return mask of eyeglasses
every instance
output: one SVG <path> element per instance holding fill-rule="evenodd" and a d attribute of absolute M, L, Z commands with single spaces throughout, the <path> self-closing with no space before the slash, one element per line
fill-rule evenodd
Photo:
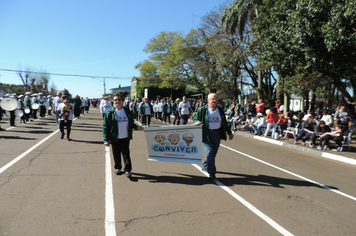
<path fill-rule="evenodd" d="M 121 99 L 115 99 L 112 101 L 124 101 Z"/>

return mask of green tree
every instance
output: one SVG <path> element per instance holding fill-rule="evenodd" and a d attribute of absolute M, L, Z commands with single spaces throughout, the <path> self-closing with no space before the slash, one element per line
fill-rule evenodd
<path fill-rule="evenodd" d="M 353 78 L 356 71 L 356 23 L 354 15 L 356 11 L 356 3 L 352 0 L 339 0 L 317 1 L 312 2 L 305 0 L 281 1 L 265 0 L 259 8 L 260 13 L 258 18 L 254 20 L 254 28 L 255 32 L 253 42 L 259 61 L 262 61 L 265 66 L 272 67 L 282 76 L 288 88 L 296 92 L 296 88 L 303 88 L 308 91 L 323 87 L 330 81 L 344 96 L 348 103 L 356 103 L 355 94 L 356 82 Z"/>

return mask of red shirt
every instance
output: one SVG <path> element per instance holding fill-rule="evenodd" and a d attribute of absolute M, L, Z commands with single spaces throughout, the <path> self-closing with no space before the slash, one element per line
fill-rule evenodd
<path fill-rule="evenodd" d="M 258 112 L 263 113 L 265 108 L 265 104 L 262 102 L 263 103 L 259 103 L 257 107 L 256 105 L 256 112 L 258 113 L 260 113 Z"/>
<path fill-rule="evenodd" d="M 278 113 L 269 112 L 267 115 L 267 123 L 277 123 L 279 119 L 279 117 Z"/>
<path fill-rule="evenodd" d="M 281 103 L 276 103 L 275 106 L 278 110 L 281 105 Z"/>

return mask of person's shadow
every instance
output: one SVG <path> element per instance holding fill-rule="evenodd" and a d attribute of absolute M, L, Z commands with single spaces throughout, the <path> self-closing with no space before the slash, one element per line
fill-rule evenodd
<path fill-rule="evenodd" d="M 273 176 L 261 175 L 250 175 L 234 173 L 226 172 L 217 172 L 217 174 L 228 175 L 232 177 L 221 177 L 217 176 L 217 180 L 218 180 L 226 186 L 245 185 L 250 185 L 268 187 L 283 188 L 287 185 L 301 187 L 311 187 L 324 188 L 320 186 L 307 181 L 283 178 Z M 175 176 L 169 175 L 161 175 L 157 176 L 146 174 L 133 172 L 132 174 L 131 181 L 136 182 L 140 180 L 146 180 L 151 183 L 171 183 L 176 184 L 195 185 L 199 186 L 212 183 L 211 180 L 204 176 L 191 175 L 178 173 L 171 173 L 176 175 Z M 336 187 L 325 186 L 332 189 L 337 189 Z"/>

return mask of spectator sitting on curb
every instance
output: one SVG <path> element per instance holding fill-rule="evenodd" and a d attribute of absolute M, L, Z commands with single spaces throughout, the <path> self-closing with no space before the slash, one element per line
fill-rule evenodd
<path fill-rule="evenodd" d="M 236 126 L 239 125 L 243 124 L 243 122 L 245 122 L 247 117 L 246 117 L 245 113 L 242 113 L 241 116 L 240 115 L 236 121 L 232 120 L 232 123 L 233 131 L 236 131 L 237 130 Z"/>
<path fill-rule="evenodd" d="M 314 131 L 314 126 L 315 128 L 316 124 L 314 120 L 315 116 L 315 114 L 311 114 L 313 115 L 310 115 L 308 120 L 303 122 L 302 128 L 295 140 L 294 143 L 294 144 L 298 144 L 298 140 L 302 138 L 303 138 L 302 145 L 305 146 L 305 141 L 309 139 L 311 135 Z"/>
<path fill-rule="evenodd" d="M 307 121 L 308 119 L 311 115 L 311 110 L 309 110 L 311 109 L 307 110 L 307 114 L 306 114 L 303 116 L 302 121 Z"/>
<path fill-rule="evenodd" d="M 267 125 L 267 123 L 265 119 L 264 118 L 262 113 L 257 113 L 257 117 L 256 121 L 252 124 L 252 128 L 254 132 L 255 135 L 262 135 L 262 128 L 265 128 Z"/>
<path fill-rule="evenodd" d="M 288 126 L 288 119 L 285 118 L 283 112 L 280 111 L 279 114 L 279 119 L 277 123 L 277 129 L 279 133 L 279 135 L 278 139 L 283 136 L 283 130 L 286 130 Z"/>
<path fill-rule="evenodd" d="M 337 151 L 341 151 L 342 145 L 343 136 L 342 125 L 342 121 L 340 120 L 336 120 L 334 124 L 335 124 L 335 131 L 329 132 L 330 133 L 325 133 L 322 135 L 320 135 L 321 140 L 320 141 L 321 143 L 324 142 L 324 145 L 323 150 L 329 150 L 329 144 L 330 140 L 332 140 L 336 142 L 338 146 L 339 147 L 335 150 Z"/>
<path fill-rule="evenodd" d="M 331 126 L 333 125 L 333 121 L 332 116 L 331 116 L 329 111 L 327 110 L 323 110 L 323 115 L 321 119 L 321 120 L 325 121 L 325 124 L 330 127 Z"/>
<path fill-rule="evenodd" d="M 315 126 L 314 132 L 311 136 L 312 146 L 314 148 L 316 143 L 316 139 L 321 136 L 319 135 L 325 135 L 323 134 L 331 132 L 331 130 L 329 126 L 328 126 L 324 120 L 321 120 L 318 125 Z M 322 139 L 320 139 L 320 143 L 317 148 L 320 149 L 322 149 Z"/>
<path fill-rule="evenodd" d="M 248 114 L 246 120 L 245 125 L 243 125 L 242 129 L 248 131 L 252 130 L 252 126 L 255 121 L 250 114 Z"/>

